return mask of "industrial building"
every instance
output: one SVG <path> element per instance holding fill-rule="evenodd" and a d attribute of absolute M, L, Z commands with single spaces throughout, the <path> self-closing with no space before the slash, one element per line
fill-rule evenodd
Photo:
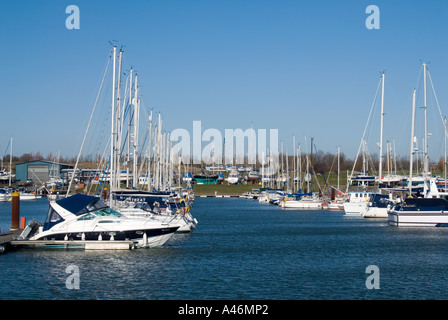
<path fill-rule="evenodd" d="M 37 160 L 28 162 L 16 164 L 16 173 L 15 180 L 25 182 L 31 180 L 36 184 L 43 184 L 47 182 L 51 176 L 55 177 L 61 175 L 62 170 L 71 169 L 73 170 L 73 166 L 49 161 L 41 160 Z"/>

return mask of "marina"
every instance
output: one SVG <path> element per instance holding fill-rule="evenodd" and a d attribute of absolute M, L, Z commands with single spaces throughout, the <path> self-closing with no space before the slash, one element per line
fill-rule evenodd
<path fill-rule="evenodd" d="M 448 3 L 432 0 L 403 4 L 385 1 L 374 5 L 322 1 L 143 1 L 103 3 L 88 1 L 68 5 L 49 0 L 37 5 L 19 1 L 5 3 L 1 22 L 5 25 L 2 73 L 2 124 L 0 147 L 0 301 L 27 300 L 101 300 L 154 301 L 137 312 L 146 317 L 164 313 L 167 318 L 257 315 L 273 319 L 284 306 L 294 308 L 282 318 L 304 314 L 302 309 L 289 302 L 303 300 L 448 300 L 448 182 L 447 47 L 446 40 Z M 115 304 L 97 311 L 118 312 Z M 131 304 L 125 313 L 137 315 Z"/>
<path fill-rule="evenodd" d="M 131 250 L 93 250 L 25 248 L 10 251 L 0 256 L 3 272 L 0 299 L 76 299 L 169 300 L 212 300 L 216 299 L 231 300 L 282 300 L 323 299 L 327 300 L 430 299 L 444 299 L 448 297 L 446 269 L 448 262 L 444 249 L 448 240 L 447 228 L 396 228 L 388 225 L 387 219 L 366 219 L 359 216 L 347 216 L 340 212 L 328 210 L 286 210 L 276 206 L 263 204 L 254 200 L 234 198 L 196 198 L 195 214 L 201 225 L 191 234 L 174 234 L 163 247 Z M 39 199 L 30 206 L 30 202 L 23 203 L 21 214 L 28 219 L 45 217 L 48 206 L 46 199 Z M 77 265 L 80 271 L 80 290 L 67 290 L 65 282 L 69 274 L 64 272 L 68 265 Z M 380 273 L 380 290 L 368 290 L 365 283 L 368 276 L 365 269 L 371 265 L 379 266 Z M 3 231 L 10 222 L 10 204 L 0 204 L 0 226 Z"/>

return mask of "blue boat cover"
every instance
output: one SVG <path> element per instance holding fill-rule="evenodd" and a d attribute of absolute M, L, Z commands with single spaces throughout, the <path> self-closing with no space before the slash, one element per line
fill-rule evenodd
<path fill-rule="evenodd" d="M 98 210 L 102 208 L 106 208 L 108 206 L 97 197 L 80 194 L 75 194 L 75 195 L 56 201 L 56 203 L 65 209 L 69 211 L 78 216 L 89 212 Z"/>

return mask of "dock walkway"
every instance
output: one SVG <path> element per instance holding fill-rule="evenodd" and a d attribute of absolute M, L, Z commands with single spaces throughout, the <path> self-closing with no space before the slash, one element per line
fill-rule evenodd
<path fill-rule="evenodd" d="M 105 240 L 105 241 L 66 240 L 19 240 L 17 239 L 23 230 L 19 230 L 11 231 L 0 235 L 0 253 L 2 253 L 13 247 L 19 248 L 22 247 L 51 247 L 74 248 L 81 248 L 87 250 L 131 250 L 135 248 L 134 242 L 130 240 L 116 241 Z"/>
<path fill-rule="evenodd" d="M 0 253 L 4 252 L 9 245 L 10 247 L 11 241 L 16 240 L 23 230 L 20 229 L 16 230 L 10 231 L 0 234 Z"/>

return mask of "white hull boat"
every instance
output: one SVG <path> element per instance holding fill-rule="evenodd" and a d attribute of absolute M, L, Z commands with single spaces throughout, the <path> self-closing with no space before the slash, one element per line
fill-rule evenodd
<path fill-rule="evenodd" d="M 303 196 L 300 200 L 290 200 L 282 201 L 281 204 L 282 208 L 290 208 L 309 209 L 322 209 L 323 207 L 323 202 L 316 198 Z"/>
<path fill-rule="evenodd" d="M 136 247 L 158 247 L 163 245 L 174 233 L 180 226 L 168 223 L 162 223 L 157 220 L 139 217 L 126 217 L 104 204 L 99 198 L 76 193 L 76 195 L 52 202 L 50 202 L 50 209 L 44 224 L 39 226 L 38 230 L 33 234 L 28 235 L 30 242 L 34 241 L 43 240 L 65 241 L 74 240 L 92 242 L 99 244 L 107 243 L 107 241 L 132 241 Z"/>
<path fill-rule="evenodd" d="M 370 195 L 370 193 L 364 192 L 350 192 L 348 201 L 343 203 L 344 211 L 346 215 L 353 215 L 360 216 L 362 211 L 364 211 L 367 205 Z"/>
<path fill-rule="evenodd" d="M 444 227 L 448 226 L 448 201 L 441 198 L 408 198 L 403 203 L 397 204 L 388 210 L 388 221 L 390 225 L 401 227 L 438 227 L 442 226 Z"/>
<path fill-rule="evenodd" d="M 366 205 L 362 210 L 361 212 L 361 216 L 365 218 L 388 218 L 388 202 L 391 200 L 389 195 L 373 194 L 371 194 L 370 197 L 369 201 Z"/>
<path fill-rule="evenodd" d="M 4 188 L 0 188 L 0 202 L 2 202 L 11 201 L 12 195 L 12 194 L 8 189 Z"/>
<path fill-rule="evenodd" d="M 125 216 L 136 216 L 154 219 L 164 223 L 176 224 L 180 227 L 175 233 L 183 233 L 192 232 L 195 228 L 198 222 L 190 213 L 190 206 L 186 204 L 185 199 L 182 199 L 176 202 L 170 197 L 173 195 L 166 193 L 160 193 L 160 194 L 148 192 L 131 190 L 121 190 L 112 192 L 113 202 L 112 208 Z M 153 199 L 157 199 L 155 203 Z"/>

